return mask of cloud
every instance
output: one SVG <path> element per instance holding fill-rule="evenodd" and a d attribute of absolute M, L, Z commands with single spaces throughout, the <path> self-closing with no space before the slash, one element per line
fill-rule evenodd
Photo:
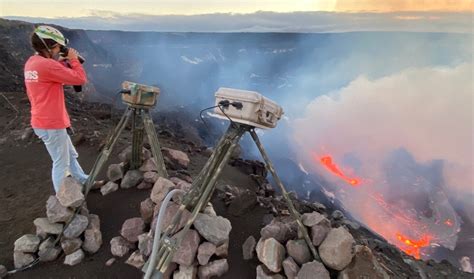
<path fill-rule="evenodd" d="M 293 12 L 289 13 L 259 12 L 248 14 L 221 13 L 194 15 L 155 15 L 133 14 L 118 14 L 114 12 L 102 11 L 95 11 L 90 16 L 80 17 L 46 18 L 20 17 L 5 17 L 7 18 L 35 22 L 52 23 L 72 28 L 99 30 L 149 31 L 172 32 L 339 32 L 362 31 L 400 31 L 472 33 L 472 13 L 466 12 L 405 12 L 383 13 L 347 13 L 325 12 Z"/>

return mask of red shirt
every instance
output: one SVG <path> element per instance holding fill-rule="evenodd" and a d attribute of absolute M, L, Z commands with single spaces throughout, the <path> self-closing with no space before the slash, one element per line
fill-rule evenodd
<path fill-rule="evenodd" d="M 31 125 L 33 128 L 52 129 L 63 129 L 70 126 L 70 120 L 65 105 L 63 84 L 72 85 L 80 85 L 85 83 L 87 79 L 84 69 L 78 60 L 74 59 L 70 61 L 71 68 L 68 68 L 56 60 L 43 57 L 39 55 L 32 55 L 25 64 L 24 70 L 26 90 L 31 106 Z"/>

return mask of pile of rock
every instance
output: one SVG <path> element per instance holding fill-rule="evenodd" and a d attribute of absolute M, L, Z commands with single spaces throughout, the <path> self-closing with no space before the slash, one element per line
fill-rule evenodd
<path fill-rule="evenodd" d="M 229 220 L 217 215 L 210 203 L 205 210 L 198 215 L 193 225 L 184 238 L 179 248 L 175 253 L 173 260 L 164 278 L 197 278 L 209 278 L 223 275 L 228 269 L 227 259 L 229 235 L 232 228 Z M 147 179 L 146 183 L 153 182 L 150 197 L 140 203 L 140 209 L 141 217 L 137 217 L 126 220 L 123 224 L 119 235 L 111 240 L 111 253 L 117 257 L 123 257 L 132 252 L 125 262 L 141 270 L 152 251 L 153 239 L 156 226 L 156 222 L 162 202 L 167 194 L 174 189 L 189 191 L 191 183 L 176 177 L 168 179 L 146 173 L 144 175 Z M 179 208 L 183 195 L 176 195 L 167 207 L 161 227 L 162 231 L 170 225 Z M 180 234 L 191 214 L 186 209 L 175 231 L 174 237 Z"/>
<path fill-rule="evenodd" d="M 100 220 L 98 216 L 89 213 L 84 202 L 84 196 L 82 192 L 82 186 L 75 178 L 67 177 L 64 180 L 59 192 L 54 196 L 49 197 L 46 204 L 46 213 L 47 217 L 34 219 L 34 224 L 36 227 L 36 234 L 25 234 L 14 242 L 14 264 L 15 268 L 21 268 L 30 264 L 38 258 L 41 261 L 55 261 L 63 251 L 66 256 L 63 264 L 71 265 L 75 265 L 81 262 L 85 256 L 85 252 L 91 254 L 96 253 L 102 245 L 102 235 L 100 229 Z M 72 217 L 72 222 L 63 230 L 64 226 Z M 55 240 L 62 232 L 62 236 L 57 244 Z M 74 215 L 75 210 L 82 206 L 78 214 Z"/>
<path fill-rule="evenodd" d="M 249 237 L 242 247 L 244 259 L 249 260 L 253 258 L 255 249 L 259 261 L 263 263 L 257 267 L 257 279 L 270 278 L 327 279 L 332 277 L 343 278 L 390 278 L 375 258 L 370 248 L 362 245 L 357 245 L 353 237 L 341 220 L 333 217 L 331 222 L 327 216 L 315 211 L 303 214 L 302 218 L 303 224 L 307 227 L 312 243 L 322 261 L 315 260 L 310 250 L 298 230 L 297 224 L 288 216 L 274 219 L 261 230 L 261 237 L 257 243 L 253 236 Z"/>

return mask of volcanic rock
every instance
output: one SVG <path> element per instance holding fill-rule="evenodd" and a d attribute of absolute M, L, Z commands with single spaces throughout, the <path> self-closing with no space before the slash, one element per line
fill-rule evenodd
<path fill-rule="evenodd" d="M 82 215 L 77 214 L 65 230 L 63 234 L 65 238 L 71 239 L 79 237 L 85 230 L 87 228 L 89 221 L 87 217 Z"/>
<path fill-rule="evenodd" d="M 200 237 L 198 233 L 194 230 L 189 230 L 186 235 L 183 239 L 179 248 L 176 252 L 173 258 L 173 262 L 176 262 L 177 264 L 189 266 L 192 265 L 196 257 L 196 253 L 199 247 Z"/>
<path fill-rule="evenodd" d="M 174 218 L 178 211 L 180 206 L 174 203 L 170 203 L 166 209 L 165 214 L 162 221 L 161 230 L 163 230 L 167 228 L 171 223 L 173 218 Z M 188 219 L 190 218 L 191 214 L 188 210 L 185 209 L 182 214 L 180 221 L 177 227 L 173 232 L 177 232 L 178 231 L 184 227 Z M 156 227 L 157 218 L 154 218 L 152 223 L 151 225 L 151 229 L 154 233 L 154 231 Z M 155 209 L 157 215 L 159 210 L 156 210 L 161 205 L 156 205 Z"/>
<path fill-rule="evenodd" d="M 125 263 L 135 267 L 138 269 L 141 269 L 145 263 L 145 261 L 142 254 L 137 250 L 138 251 L 133 252 L 130 256 Z"/>
<path fill-rule="evenodd" d="M 43 241 L 39 247 L 39 251 L 38 254 L 40 261 L 47 262 L 56 260 L 59 255 L 61 252 L 61 248 L 59 247 L 55 247 L 53 238 L 48 238 L 44 241 Z"/>
<path fill-rule="evenodd" d="M 141 254 L 147 257 L 151 254 L 153 246 L 153 237 L 147 233 L 145 233 L 138 236 L 138 248 Z"/>
<path fill-rule="evenodd" d="M 284 258 L 285 254 L 285 250 L 284 246 L 279 243 L 278 241 L 273 238 L 263 239 L 261 238 L 258 243 L 256 248 L 258 259 L 271 271 L 277 273 L 281 271 L 282 266 L 282 262 Z"/>
<path fill-rule="evenodd" d="M 203 215 L 204 214 L 211 216 L 217 216 L 217 213 L 216 213 L 212 204 L 212 203 L 209 202 L 206 206 L 203 211 Z"/>
<path fill-rule="evenodd" d="M 144 190 L 149 189 L 153 187 L 153 183 L 148 183 L 144 181 L 143 181 L 137 185 L 137 189 L 142 190 Z"/>
<path fill-rule="evenodd" d="M 197 277 L 197 273 L 198 269 L 196 265 L 187 266 L 183 265 L 180 265 L 179 267 L 179 271 L 175 271 L 173 275 L 173 279 L 194 279 Z"/>
<path fill-rule="evenodd" d="M 110 258 L 110 259 L 106 261 L 105 265 L 107 266 L 111 266 L 115 263 L 116 259 L 114 258 Z"/>
<path fill-rule="evenodd" d="M 122 164 L 112 164 L 108 166 L 107 173 L 107 177 L 110 183 L 111 182 L 115 182 L 123 178 L 124 174 L 123 173 L 123 168 Z"/>
<path fill-rule="evenodd" d="M 87 229 L 95 229 L 100 230 L 100 219 L 98 215 L 94 214 L 90 214 L 88 217 L 89 221 L 89 223 L 87 227 Z"/>
<path fill-rule="evenodd" d="M 234 215 L 235 216 L 240 216 L 252 209 L 257 203 L 257 198 L 256 193 L 247 189 L 247 190 L 240 193 L 232 200 L 230 204 L 228 209 L 230 214 Z"/>
<path fill-rule="evenodd" d="M 310 261 L 312 257 L 311 256 L 310 251 L 306 243 L 303 239 L 298 239 L 300 240 L 292 240 L 288 241 L 286 245 L 287 253 L 300 265 Z"/>
<path fill-rule="evenodd" d="M 181 151 L 168 148 L 162 148 L 163 155 L 167 158 L 174 164 L 180 167 L 185 169 L 188 167 L 190 160 L 187 154 Z"/>
<path fill-rule="evenodd" d="M 256 271 L 256 279 L 285 279 L 282 275 L 278 274 L 275 274 L 270 271 L 263 265 L 258 265 Z"/>
<path fill-rule="evenodd" d="M 145 160 L 143 164 L 139 169 L 140 171 L 145 172 L 157 172 L 158 170 L 158 169 L 153 159 L 150 158 L 150 159 Z"/>
<path fill-rule="evenodd" d="M 102 244 L 102 234 L 100 230 L 95 228 L 93 228 L 85 230 L 84 237 L 84 241 L 82 247 L 83 250 L 91 254 L 96 253 L 100 248 Z"/>
<path fill-rule="evenodd" d="M 274 219 L 271 223 L 262 228 L 260 232 L 262 240 L 263 239 L 273 238 L 275 239 L 279 242 L 284 243 L 289 239 L 289 227 L 285 224 L 281 222 Z"/>
<path fill-rule="evenodd" d="M 301 268 L 297 275 L 297 279 L 330 279 L 330 275 L 326 268 L 325 268 L 323 264 L 317 261 L 313 261 L 311 262 L 305 263 Z"/>
<path fill-rule="evenodd" d="M 153 217 L 154 205 L 153 201 L 149 198 L 147 198 L 147 199 L 141 202 L 140 205 L 140 212 L 141 216 L 145 223 L 149 224 L 152 220 Z"/>
<path fill-rule="evenodd" d="M 197 258 L 200 265 L 206 265 L 211 257 L 216 251 L 216 246 L 213 244 L 209 242 L 204 242 L 199 246 L 198 251 Z"/>
<path fill-rule="evenodd" d="M 331 229 L 331 225 L 329 220 L 325 218 L 325 219 L 322 220 L 317 224 L 311 227 L 311 236 L 312 242 L 315 247 L 319 246 L 326 237 L 329 232 Z"/>
<path fill-rule="evenodd" d="M 465 256 L 460 259 L 461 269 L 462 271 L 470 273 L 473 273 L 473 269 L 471 264 L 470 262 L 470 258 L 466 256 Z"/>
<path fill-rule="evenodd" d="M 14 251 L 14 267 L 17 269 L 24 267 L 32 263 L 35 259 L 34 255 L 33 254 L 25 253 L 17 251 Z"/>
<path fill-rule="evenodd" d="M 163 200 L 170 190 L 172 190 L 175 186 L 175 184 L 169 180 L 165 178 L 161 177 L 159 177 L 157 181 L 155 183 L 151 192 L 151 196 L 150 197 L 154 203 L 159 203 Z"/>
<path fill-rule="evenodd" d="M 35 235 L 31 234 L 26 234 L 16 240 L 14 244 L 14 251 L 28 253 L 34 253 L 37 251 L 41 241 L 39 237 Z"/>
<path fill-rule="evenodd" d="M 153 184 L 157 181 L 160 176 L 155 172 L 149 171 L 144 173 L 144 182 L 148 183 L 152 183 Z"/>
<path fill-rule="evenodd" d="M 331 218 L 334 220 L 342 220 L 344 218 L 344 214 L 339 210 L 334 210 L 331 215 Z"/>
<path fill-rule="evenodd" d="M 194 226 L 205 239 L 217 246 L 223 243 L 229 239 L 229 234 L 232 228 L 231 224 L 229 220 L 223 217 L 219 216 L 210 216 L 205 214 L 199 213 L 195 219 Z"/>
<path fill-rule="evenodd" d="M 120 187 L 124 189 L 128 189 L 137 186 L 143 179 L 143 173 L 138 170 L 129 170 L 125 175 L 121 182 Z"/>
<path fill-rule="evenodd" d="M 71 254 L 79 249 L 82 245 L 82 240 L 78 238 L 74 238 L 76 239 L 62 239 L 61 242 L 61 246 L 65 254 L 67 255 Z"/>
<path fill-rule="evenodd" d="M 131 145 L 127 147 L 120 153 L 119 153 L 118 157 L 121 162 L 125 163 L 131 160 L 132 154 L 132 147 Z"/>
<path fill-rule="evenodd" d="M 350 233 L 342 227 L 331 229 L 327 236 L 324 240 L 319 247 L 319 253 L 321 258 L 325 265 L 331 268 L 339 271 L 344 269 L 352 260 L 354 254 L 353 247 L 355 243 L 354 239 Z"/>
<path fill-rule="evenodd" d="M 65 222 L 67 221 L 73 216 L 74 212 L 61 204 L 57 198 L 57 197 L 52 195 L 48 199 L 46 205 L 46 212 L 48 220 L 52 223 L 61 222 Z"/>
<path fill-rule="evenodd" d="M 36 218 L 34 221 L 34 225 L 36 226 L 36 230 L 38 235 L 51 234 L 57 235 L 61 233 L 63 228 L 62 224 L 55 223 L 51 223 L 48 219 L 49 218 Z"/>
<path fill-rule="evenodd" d="M 306 226 L 311 227 L 319 223 L 324 219 L 325 219 L 324 215 L 321 214 L 315 211 L 311 213 L 307 213 L 303 214 L 302 219 L 303 224 Z"/>
<path fill-rule="evenodd" d="M 64 264 L 72 266 L 79 264 L 85 257 L 85 255 L 82 249 L 79 249 L 71 254 L 70 254 L 65 257 Z"/>
<path fill-rule="evenodd" d="M 103 196 L 104 196 L 111 193 L 117 191 L 119 187 L 119 185 L 117 183 L 110 181 L 100 188 L 100 191 Z"/>
<path fill-rule="evenodd" d="M 300 269 L 300 268 L 296 263 L 293 258 L 289 257 L 285 259 L 282 264 L 283 268 L 285 274 L 288 279 L 294 279 L 297 275 Z"/>
<path fill-rule="evenodd" d="M 242 247 L 243 259 L 246 260 L 251 260 L 253 257 L 254 252 L 256 244 L 256 241 L 254 237 L 253 236 L 249 236 L 243 244 Z"/>
<path fill-rule="evenodd" d="M 228 255 L 229 243 L 229 239 L 219 246 L 217 246 L 215 254 L 219 257 L 227 257 Z"/>
<path fill-rule="evenodd" d="M 198 271 L 198 275 L 200 279 L 208 279 L 213 277 L 214 276 L 219 277 L 226 273 L 227 272 L 229 268 L 228 264 L 227 259 L 219 259 L 221 260 L 216 260 L 212 262 L 211 262 L 204 266 L 200 266 Z"/>
<path fill-rule="evenodd" d="M 120 236 L 119 236 L 112 238 L 110 242 L 111 250 L 112 255 L 119 257 L 122 257 L 127 254 L 130 250 L 130 249 L 134 248 L 134 245 L 126 240 L 126 239 Z"/>
<path fill-rule="evenodd" d="M 144 232 L 145 226 L 144 222 L 141 218 L 137 217 L 129 219 L 127 219 L 123 224 L 121 230 L 121 235 L 127 240 L 131 242 L 137 242 L 138 240 L 138 236 Z"/>
<path fill-rule="evenodd" d="M 85 198 L 82 192 L 82 185 L 76 178 L 71 177 L 64 178 L 59 190 L 56 195 L 56 196 L 63 207 L 71 207 L 76 208 L 80 206 L 85 199 Z"/>
<path fill-rule="evenodd" d="M 357 245 L 355 249 L 355 253 L 354 257 L 352 261 L 344 270 L 339 273 L 338 279 L 362 278 L 373 279 L 386 279 L 391 278 L 384 270 L 377 261 L 372 253 L 371 249 L 365 246 Z"/>

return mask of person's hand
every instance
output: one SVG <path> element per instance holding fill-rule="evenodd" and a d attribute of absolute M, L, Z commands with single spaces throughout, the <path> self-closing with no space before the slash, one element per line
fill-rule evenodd
<path fill-rule="evenodd" d="M 78 59 L 78 53 L 75 49 L 71 48 L 69 48 L 68 54 L 66 58 L 70 60 L 74 59 Z"/>

